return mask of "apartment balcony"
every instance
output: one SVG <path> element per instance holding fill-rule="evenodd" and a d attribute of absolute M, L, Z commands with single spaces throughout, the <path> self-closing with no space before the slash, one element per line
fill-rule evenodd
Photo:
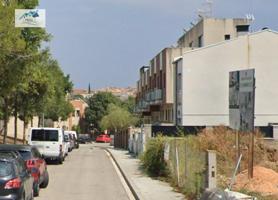
<path fill-rule="evenodd" d="M 136 112 L 143 112 L 148 111 L 148 107 L 149 103 L 147 101 L 143 100 L 139 100 L 136 106 L 135 111 Z"/>
<path fill-rule="evenodd" d="M 146 93 L 143 98 L 139 99 L 138 98 L 137 104 L 135 110 L 137 112 L 148 112 L 154 109 L 155 110 L 160 110 L 160 106 L 158 106 L 162 103 L 163 97 L 162 93 L 163 95 L 162 89 L 155 89 L 150 92 Z M 151 105 L 153 109 L 150 108 Z M 154 107 L 155 106 L 157 107 Z"/>
<path fill-rule="evenodd" d="M 154 90 L 150 92 L 150 103 L 151 105 L 156 104 L 161 104 L 162 102 L 163 97 L 162 93 L 163 95 L 162 89 L 154 89 Z"/>

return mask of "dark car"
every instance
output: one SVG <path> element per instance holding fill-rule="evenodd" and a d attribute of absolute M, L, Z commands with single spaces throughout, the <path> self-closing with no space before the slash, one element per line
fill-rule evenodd
<path fill-rule="evenodd" d="M 80 144 L 90 143 L 92 141 L 89 135 L 87 134 L 79 134 L 78 141 Z"/>
<path fill-rule="evenodd" d="M 45 160 L 42 157 L 38 150 L 35 146 L 25 145 L 0 145 L 0 152 L 12 152 L 21 156 L 26 163 L 27 167 L 34 179 L 33 189 L 34 191 L 34 196 L 39 196 L 39 192 L 40 188 L 46 188 L 48 185 L 49 181 L 49 177 Z"/>
<path fill-rule="evenodd" d="M 23 159 L 17 156 L 7 153 L 0 153 L 0 199 L 3 200 L 33 200 L 33 178 L 27 168 Z"/>

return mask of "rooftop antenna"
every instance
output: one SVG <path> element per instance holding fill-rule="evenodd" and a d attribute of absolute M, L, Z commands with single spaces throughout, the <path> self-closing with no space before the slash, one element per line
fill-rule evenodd
<path fill-rule="evenodd" d="M 254 31 L 252 29 L 252 24 L 255 20 L 255 18 L 253 14 L 252 15 L 253 11 L 253 0 L 250 0 L 250 6 L 249 4 L 250 9 L 250 13 L 249 13 L 245 15 L 247 20 L 250 22 L 250 32 Z"/>

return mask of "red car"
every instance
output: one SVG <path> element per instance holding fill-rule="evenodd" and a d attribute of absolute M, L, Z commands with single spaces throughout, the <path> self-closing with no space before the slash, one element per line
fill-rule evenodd
<path fill-rule="evenodd" d="M 45 160 L 44 160 L 36 147 L 27 145 L 0 145 L 0 152 L 12 152 L 16 153 L 21 156 L 26 163 L 26 165 L 28 169 L 31 173 L 34 179 L 33 189 L 34 193 L 34 196 L 39 196 L 39 192 L 40 188 L 46 188 L 48 185 L 49 181 L 49 177 Z"/>
<path fill-rule="evenodd" d="M 111 139 L 109 135 L 105 134 L 102 134 L 98 136 L 97 135 L 96 142 L 99 142 L 110 143 Z"/>

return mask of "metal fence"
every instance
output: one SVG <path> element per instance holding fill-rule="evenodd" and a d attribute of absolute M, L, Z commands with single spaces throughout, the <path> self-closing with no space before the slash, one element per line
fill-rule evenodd
<path fill-rule="evenodd" d="M 165 152 L 164 156 L 169 168 L 170 174 L 173 179 L 175 185 L 184 190 L 183 192 L 196 195 L 197 196 L 201 195 L 202 191 L 206 188 L 207 182 L 207 156 L 206 152 L 200 151 L 195 143 L 189 138 L 177 138 L 175 139 L 171 139 L 166 143 L 165 148 Z"/>

